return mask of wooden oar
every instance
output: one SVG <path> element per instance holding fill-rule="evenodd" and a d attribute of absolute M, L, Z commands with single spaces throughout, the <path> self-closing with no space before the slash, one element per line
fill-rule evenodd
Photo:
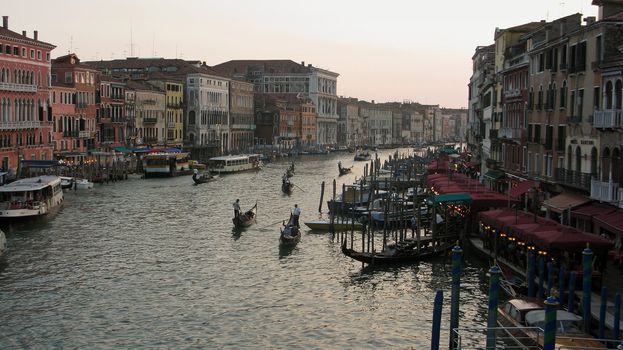
<path fill-rule="evenodd" d="M 293 183 L 291 183 L 302 191 L 306 193 L 306 191 L 297 185 Z"/>
<path fill-rule="evenodd" d="M 263 227 L 259 228 L 261 230 L 267 228 L 276 224 L 280 222 L 286 221 L 282 219 L 283 220 L 280 220 L 270 224 Z"/>

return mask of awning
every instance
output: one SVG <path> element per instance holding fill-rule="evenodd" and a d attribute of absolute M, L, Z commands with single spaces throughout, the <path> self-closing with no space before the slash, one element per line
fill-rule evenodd
<path fill-rule="evenodd" d="M 573 218 L 577 218 L 585 220 L 591 220 L 595 216 L 604 214 L 608 214 L 616 211 L 616 208 L 612 207 L 612 206 L 596 202 L 592 202 L 582 206 L 577 207 L 577 209 L 572 210 L 571 215 Z"/>
<path fill-rule="evenodd" d="M 475 167 L 481 164 L 481 162 L 477 161 L 471 161 L 464 163 L 464 166 L 468 168 Z"/>
<path fill-rule="evenodd" d="M 501 171 L 495 170 L 489 170 L 484 176 L 493 180 L 498 180 L 504 177 L 505 175 L 505 173 Z"/>
<path fill-rule="evenodd" d="M 603 228 L 611 232 L 619 235 L 623 235 L 623 212 L 616 211 L 608 214 L 602 214 L 594 217 L 593 219 L 595 223 L 599 225 Z"/>
<path fill-rule="evenodd" d="M 469 193 L 463 193 L 458 193 L 446 194 L 435 196 L 428 200 L 433 204 L 436 204 L 452 202 L 469 202 L 473 201 Z"/>
<path fill-rule="evenodd" d="M 514 198 L 518 198 L 519 197 L 523 194 L 529 191 L 530 189 L 535 187 L 536 183 L 531 180 L 527 180 L 529 181 L 524 181 L 520 182 L 514 187 L 510 189 L 510 196 Z"/>
<path fill-rule="evenodd" d="M 557 249 L 561 250 L 574 249 L 574 250 L 583 249 L 588 244 L 591 249 L 601 249 L 605 250 L 609 249 L 614 245 L 611 241 L 595 234 L 585 233 L 572 228 L 568 228 L 558 227 L 557 230 L 532 232 L 532 238 L 534 243 L 547 249 Z"/>
<path fill-rule="evenodd" d="M 571 209 L 591 201 L 589 198 L 571 193 L 566 192 L 562 193 L 543 202 L 543 205 L 549 209 L 557 213 L 561 213 L 565 210 Z"/>

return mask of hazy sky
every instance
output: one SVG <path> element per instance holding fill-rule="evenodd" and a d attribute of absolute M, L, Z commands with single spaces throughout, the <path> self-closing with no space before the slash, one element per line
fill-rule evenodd
<path fill-rule="evenodd" d="M 17 32 L 39 30 L 39 39 L 57 45 L 51 56 L 56 57 L 72 51 L 84 60 L 120 58 L 129 56 L 197 59 L 213 65 L 232 59 L 291 59 L 339 73 L 338 94 L 377 102 L 410 100 L 428 104 L 439 104 L 445 107 L 463 107 L 467 105 L 467 85 L 471 72 L 471 57 L 476 46 L 492 44 L 495 27 L 506 28 L 532 21 L 551 20 L 574 13 L 595 16 L 598 9 L 588 0 L 525 0 L 521 1 L 495 0 L 384 0 L 318 0 L 314 1 L 278 0 L 58 0 L 0 0 L 0 15 L 9 15 L 9 28 Z"/>

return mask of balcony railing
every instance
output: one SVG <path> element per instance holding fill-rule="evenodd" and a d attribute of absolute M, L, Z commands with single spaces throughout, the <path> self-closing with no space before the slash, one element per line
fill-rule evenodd
<path fill-rule="evenodd" d="M 619 184 L 611 182 L 605 182 L 592 179 L 591 182 L 591 199 L 593 199 L 605 202 L 613 202 L 618 201 L 619 197 L 619 193 L 621 192 L 619 188 Z"/>
<path fill-rule="evenodd" d="M 167 128 L 172 129 L 174 129 L 176 125 L 176 123 L 174 122 L 167 122 Z"/>
<path fill-rule="evenodd" d="M 597 129 L 602 129 L 607 128 L 616 129 L 623 128 L 622 110 L 603 110 L 599 111 L 595 111 L 594 113 L 592 126 Z"/>
<path fill-rule="evenodd" d="M 582 122 L 582 116 L 579 116 L 576 115 L 572 116 L 568 116 L 567 119 L 567 124 L 578 124 Z"/>
<path fill-rule="evenodd" d="M 555 178 L 557 182 L 577 188 L 582 189 L 587 191 L 591 189 L 591 174 L 579 172 L 573 170 L 569 170 L 564 168 L 557 168 Z"/>
<path fill-rule="evenodd" d="M 153 117 L 149 117 L 151 118 L 143 118 L 143 123 L 149 124 L 153 124 L 157 123 L 157 118 Z"/>
<path fill-rule="evenodd" d="M 40 121 L 11 121 L 9 122 L 0 122 L 0 130 L 13 130 L 22 129 L 35 128 L 39 128 L 41 125 Z"/>
<path fill-rule="evenodd" d="M 519 140 L 521 139 L 522 129 L 520 128 L 503 127 L 499 129 L 498 133 L 498 137 L 501 138 L 512 139 Z"/>
<path fill-rule="evenodd" d="M 504 96 L 505 98 L 509 98 L 516 97 L 521 95 L 521 90 L 519 89 L 515 89 L 511 90 L 508 90 L 504 91 Z"/>
<path fill-rule="evenodd" d="M 90 131 L 79 131 L 78 136 L 80 138 L 90 138 L 91 134 Z"/>
<path fill-rule="evenodd" d="M 63 133 L 63 137 L 78 137 L 79 133 L 78 131 L 64 131 Z"/>
<path fill-rule="evenodd" d="M 87 104 L 83 102 L 78 102 L 76 103 L 75 104 L 76 108 L 86 108 L 87 106 Z"/>
<path fill-rule="evenodd" d="M 254 124 L 232 124 L 230 128 L 232 130 L 256 130 L 256 125 Z"/>
<path fill-rule="evenodd" d="M 7 91 L 28 92 L 37 92 L 37 85 L 20 84 L 1 82 L 0 85 L 0 90 Z"/>

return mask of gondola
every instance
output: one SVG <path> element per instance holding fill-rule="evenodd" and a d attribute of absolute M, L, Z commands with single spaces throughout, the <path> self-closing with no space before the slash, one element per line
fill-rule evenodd
<path fill-rule="evenodd" d="M 239 216 L 232 219 L 233 223 L 236 228 L 242 228 L 250 226 L 256 222 L 257 210 L 257 202 L 253 207 L 244 213 L 239 215 Z"/>
<path fill-rule="evenodd" d="M 343 167 L 342 168 L 341 162 L 338 162 L 338 165 L 339 175 L 342 176 L 346 174 L 351 173 L 352 169 L 352 166 L 347 168 Z"/>
<path fill-rule="evenodd" d="M 301 232 L 298 226 L 294 225 L 292 221 L 293 221 L 293 217 L 291 216 L 287 224 L 284 224 L 284 228 L 280 230 L 280 236 L 279 240 L 281 246 L 293 246 L 297 244 L 300 240 L 301 236 Z"/>
<path fill-rule="evenodd" d="M 346 241 L 344 241 L 341 248 L 343 254 L 355 260 L 370 264 L 400 264 L 411 263 L 431 258 L 435 256 L 441 255 L 450 250 L 457 243 L 453 242 L 446 242 L 434 248 L 429 245 L 425 247 L 421 247 L 418 254 L 416 241 L 401 242 L 397 245 L 390 246 L 386 250 L 377 253 L 359 252 L 346 247 Z"/>
<path fill-rule="evenodd" d="M 192 176 L 192 178 L 195 184 L 200 184 L 216 180 L 217 178 L 217 176 L 211 175 L 208 173 L 204 173 L 201 175 L 196 174 L 198 173 L 194 173 Z"/>
<path fill-rule="evenodd" d="M 290 182 L 290 181 L 287 177 L 284 176 L 283 180 L 282 178 L 282 191 L 285 193 L 291 193 L 294 186 L 294 184 Z"/>

